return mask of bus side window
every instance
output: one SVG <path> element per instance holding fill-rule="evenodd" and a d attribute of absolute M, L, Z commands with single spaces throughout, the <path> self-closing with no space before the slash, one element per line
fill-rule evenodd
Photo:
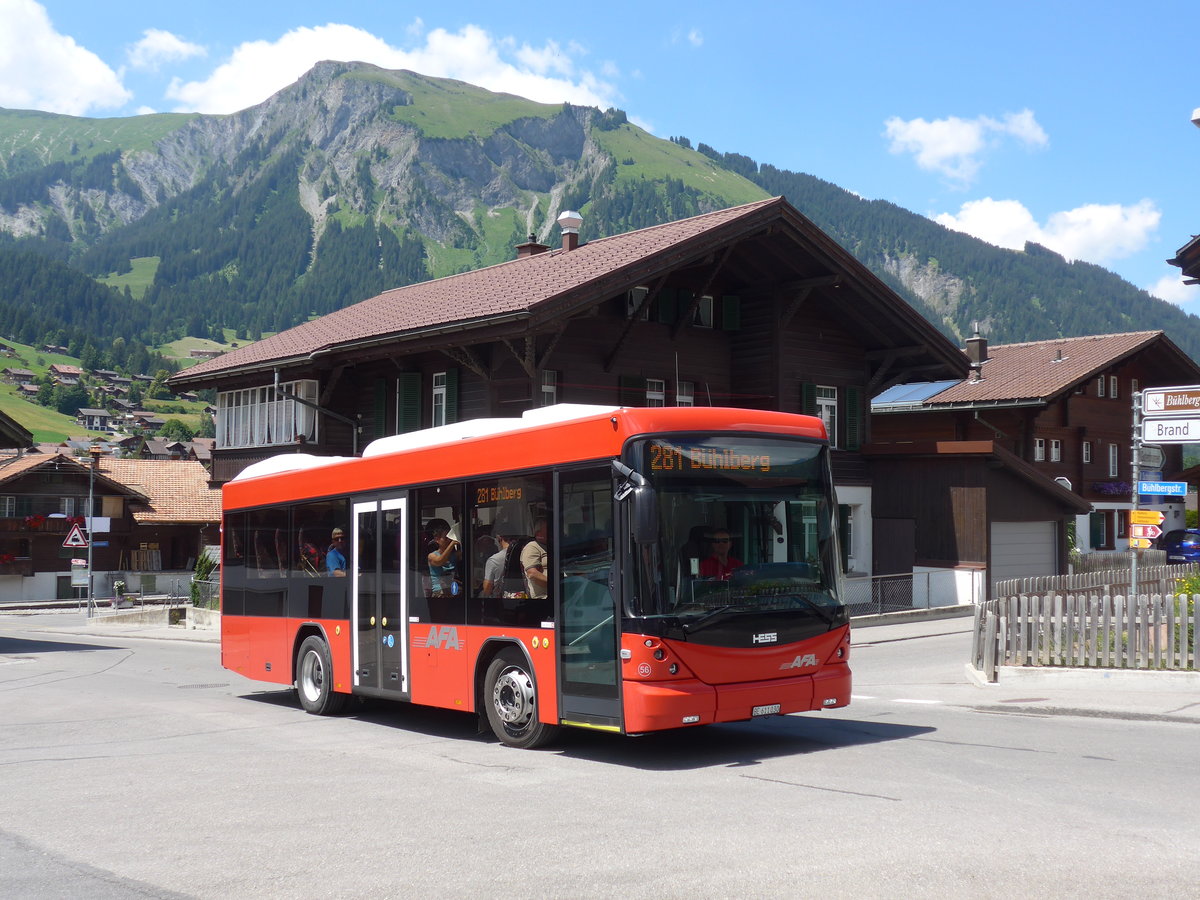
<path fill-rule="evenodd" d="M 464 552 L 462 541 L 461 499 L 462 489 L 459 484 L 419 490 L 412 564 L 415 570 L 417 588 L 412 601 L 412 613 L 424 620 L 449 624 L 466 624 L 466 589 L 470 553 Z"/>

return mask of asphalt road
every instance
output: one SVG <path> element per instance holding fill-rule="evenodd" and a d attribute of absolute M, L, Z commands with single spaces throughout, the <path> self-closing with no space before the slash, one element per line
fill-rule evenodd
<path fill-rule="evenodd" d="M 464 714 L 391 705 L 370 705 L 349 716 L 323 719 L 302 714 L 288 692 L 220 670 L 216 645 L 99 633 L 72 634 L 51 617 L 0 617 L 0 895 L 8 897 L 896 897 L 1197 897 L 1200 697 L 1126 698 L 1069 697 L 1053 690 L 1023 695 L 977 687 L 964 678 L 967 620 L 860 630 L 854 641 L 855 700 L 847 709 L 632 739 L 573 731 L 549 751 L 517 751 L 499 745 Z"/>

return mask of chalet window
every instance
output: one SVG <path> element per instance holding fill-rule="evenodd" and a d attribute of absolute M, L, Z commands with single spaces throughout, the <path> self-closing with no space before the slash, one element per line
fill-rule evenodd
<path fill-rule="evenodd" d="M 60 497 L 58 513 L 59 512 L 68 517 L 73 517 L 75 514 L 75 497 Z"/>
<path fill-rule="evenodd" d="M 1115 443 L 1110 443 L 1108 449 L 1108 475 L 1115 478 L 1119 473 L 1119 446 Z"/>
<path fill-rule="evenodd" d="M 665 406 L 665 395 L 666 391 L 664 379 L 648 378 L 646 380 L 645 404 L 649 407 L 661 407 Z"/>
<path fill-rule="evenodd" d="M 1121 539 L 1128 538 L 1129 534 L 1129 510 L 1115 510 L 1116 520 L 1116 538 Z"/>
<path fill-rule="evenodd" d="M 698 327 L 708 328 L 712 328 L 714 324 L 714 302 L 712 296 L 705 295 L 700 297 L 693 319 L 693 324 Z"/>
<path fill-rule="evenodd" d="M 432 395 L 431 402 L 432 416 L 431 425 L 435 427 L 447 424 L 446 412 L 447 380 L 445 372 L 434 373 L 432 380 Z"/>
<path fill-rule="evenodd" d="M 1118 379 L 1115 375 L 1109 377 L 1109 396 L 1113 399 L 1118 399 Z"/>
<path fill-rule="evenodd" d="M 1097 378 L 1097 397 L 1102 398 L 1106 396 L 1106 386 L 1105 377 L 1102 375 Z"/>
<path fill-rule="evenodd" d="M 0 518 L 12 518 L 16 516 L 16 500 L 15 496 L 7 495 L 9 496 L 0 496 Z"/>
<path fill-rule="evenodd" d="M 644 303 L 649 291 L 649 287 L 639 286 L 629 290 L 626 299 L 626 317 L 631 319 L 635 317 L 642 321 L 648 320 L 650 304 Z"/>
<path fill-rule="evenodd" d="M 1090 541 L 1092 549 L 1111 549 L 1111 529 L 1109 525 L 1110 511 L 1099 511 L 1089 514 L 1089 525 Z"/>
<path fill-rule="evenodd" d="M 854 540 L 854 514 L 855 506 L 843 504 L 838 507 L 839 518 L 838 516 L 840 549 L 843 572 L 848 572 L 855 568 Z"/>
<path fill-rule="evenodd" d="M 1130 381 L 1131 389 L 1131 395 L 1138 392 L 1139 388 L 1139 380 L 1135 378 Z"/>
<path fill-rule="evenodd" d="M 1045 439 L 1041 438 L 1036 438 L 1034 441 L 1034 461 L 1045 461 Z"/>
<path fill-rule="evenodd" d="M 676 387 L 676 405 L 682 407 L 692 407 L 695 405 L 694 400 L 694 383 L 689 381 L 678 381 Z"/>
<path fill-rule="evenodd" d="M 216 438 L 218 447 L 229 448 L 283 445 L 293 443 L 301 436 L 310 441 L 317 440 L 318 425 L 315 409 L 297 401 L 304 400 L 315 405 L 317 398 L 317 382 L 313 380 L 299 380 L 279 384 L 281 392 L 277 392 L 273 385 L 217 393 L 217 407 Z"/>
<path fill-rule="evenodd" d="M 825 422 L 831 448 L 858 451 L 865 437 L 865 405 L 862 386 L 849 385 L 842 388 L 841 414 L 839 418 L 839 391 L 838 387 L 818 385 L 804 381 L 800 386 L 800 410 L 804 415 L 819 416 Z"/>
<path fill-rule="evenodd" d="M 546 369 L 541 371 L 540 406 L 547 406 L 553 405 L 558 402 L 557 395 L 558 371 Z"/>
<path fill-rule="evenodd" d="M 1050 446 L 1050 461 L 1055 462 L 1060 462 L 1062 458 L 1062 445 L 1061 440 L 1056 439 L 1052 439 Z"/>
<path fill-rule="evenodd" d="M 838 447 L 838 431 L 837 387 L 816 385 L 816 401 L 817 413 L 824 423 L 829 436 L 830 446 L 834 448 Z"/>
<path fill-rule="evenodd" d="M 1089 465 L 1092 461 L 1092 442 L 1088 441 L 1084 441 L 1082 444 L 1082 462 Z"/>

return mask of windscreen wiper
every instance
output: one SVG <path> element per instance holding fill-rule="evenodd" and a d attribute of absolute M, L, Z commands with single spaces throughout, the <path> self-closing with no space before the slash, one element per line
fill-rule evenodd
<path fill-rule="evenodd" d="M 820 617 L 824 621 L 829 625 L 833 625 L 835 620 L 834 615 L 827 613 L 823 607 L 805 595 L 800 594 L 796 594 L 795 597 L 802 601 Z"/>
<path fill-rule="evenodd" d="M 741 608 L 730 603 L 708 611 L 693 621 L 682 624 L 682 629 L 685 633 L 690 633 L 698 630 L 719 619 L 726 618 L 728 613 Z"/>

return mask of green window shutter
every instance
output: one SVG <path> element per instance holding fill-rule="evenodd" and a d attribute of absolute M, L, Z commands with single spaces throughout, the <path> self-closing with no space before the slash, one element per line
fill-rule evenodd
<path fill-rule="evenodd" d="M 665 288 L 660 290 L 656 298 L 657 310 L 657 320 L 662 323 L 673 324 L 678 316 L 676 290 Z"/>
<path fill-rule="evenodd" d="M 400 374 L 397 381 L 398 389 L 398 410 L 397 433 L 405 433 L 420 429 L 420 404 L 421 374 L 417 372 L 406 372 Z"/>
<path fill-rule="evenodd" d="M 802 382 L 800 386 L 800 412 L 805 415 L 815 416 L 819 413 L 817 411 L 816 394 L 816 383 Z"/>
<path fill-rule="evenodd" d="M 741 325 L 740 320 L 740 297 L 735 295 L 726 295 L 722 297 L 721 329 L 729 331 L 735 331 L 740 330 Z"/>
<path fill-rule="evenodd" d="M 864 418 L 863 389 L 857 386 L 847 386 L 845 390 L 845 413 L 844 417 L 845 439 L 844 446 L 846 450 L 856 451 L 861 449 L 865 423 Z"/>
<path fill-rule="evenodd" d="M 446 413 L 446 424 L 458 422 L 458 400 L 459 370 L 455 368 L 446 370 L 446 403 L 445 407 Z"/>
<path fill-rule="evenodd" d="M 375 439 L 386 435 L 388 380 L 383 378 L 375 379 L 374 392 L 373 415 L 373 432 Z"/>
<path fill-rule="evenodd" d="M 618 401 L 619 405 L 628 407 L 645 406 L 646 384 L 646 377 L 634 375 L 620 375 L 619 380 Z"/>

